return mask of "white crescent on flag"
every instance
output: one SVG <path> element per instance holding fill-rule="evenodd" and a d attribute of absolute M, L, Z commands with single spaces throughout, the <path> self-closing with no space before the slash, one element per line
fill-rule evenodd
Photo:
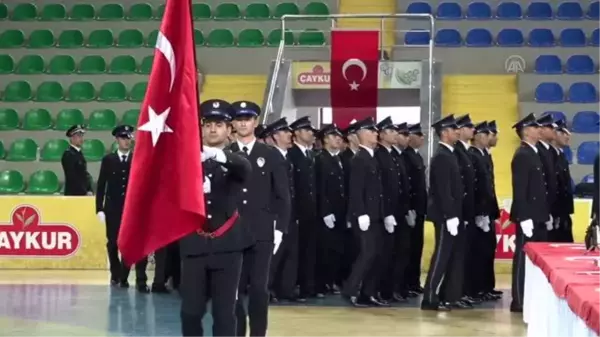
<path fill-rule="evenodd" d="M 360 82 L 364 81 L 367 75 L 367 68 L 365 64 L 362 60 L 356 58 L 352 58 L 350 59 L 349 59 L 345 62 L 344 63 L 342 67 L 342 74 L 345 80 L 349 81 L 348 80 L 346 73 L 348 69 L 352 66 L 357 66 L 361 69 L 362 75 Z M 352 92 L 353 91 L 358 91 L 360 84 L 353 80 L 349 85 Z"/>
<path fill-rule="evenodd" d="M 176 66 L 175 54 L 170 41 L 164 35 L 161 31 L 159 31 L 155 47 L 165 58 L 169 64 L 170 68 L 171 79 L 170 83 L 169 92 L 172 90 L 174 83 L 175 78 Z"/>

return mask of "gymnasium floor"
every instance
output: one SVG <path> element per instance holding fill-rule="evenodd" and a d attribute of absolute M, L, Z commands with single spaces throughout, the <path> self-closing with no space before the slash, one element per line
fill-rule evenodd
<path fill-rule="evenodd" d="M 126 290 L 108 287 L 106 271 L 30 271 L 4 270 L 0 273 L 0 336 L 179 336 L 179 301 L 177 295 L 140 295 L 132 288 Z M 419 301 L 413 299 L 409 304 L 391 308 L 356 309 L 349 307 L 338 297 L 331 296 L 323 300 L 316 300 L 306 305 L 285 305 L 273 306 L 270 311 L 269 336 L 500 336 L 525 336 L 525 328 L 520 315 L 512 314 L 508 311 L 510 293 L 505 290 L 504 300 L 493 303 L 486 303 L 475 310 L 461 311 L 456 310 L 448 313 L 425 312 L 418 309 Z M 509 275 L 499 275 L 498 288 L 509 289 Z M 210 323 L 210 317 L 206 317 L 205 324 Z"/>

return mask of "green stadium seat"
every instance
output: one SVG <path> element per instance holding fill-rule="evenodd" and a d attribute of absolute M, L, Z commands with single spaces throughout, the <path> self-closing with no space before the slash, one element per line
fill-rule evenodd
<path fill-rule="evenodd" d="M 132 109 L 124 112 L 123 116 L 121 120 L 120 125 L 126 125 L 137 126 L 139 117 L 140 111 L 139 109 Z"/>
<path fill-rule="evenodd" d="M 48 130 L 52 128 L 52 118 L 49 111 L 45 109 L 31 109 L 25 113 L 23 119 L 21 128 L 24 130 L 33 131 L 37 131 Z"/>
<path fill-rule="evenodd" d="M 274 13 L 274 17 L 277 18 L 281 18 L 282 16 L 287 14 L 294 15 L 300 14 L 300 11 L 296 3 L 289 2 L 285 2 L 283 3 L 279 3 L 275 8 Z"/>
<path fill-rule="evenodd" d="M 6 54 L 0 54 L 0 74 L 8 74 L 13 72 L 14 71 L 15 63 L 13 59 L 10 55 Z"/>
<path fill-rule="evenodd" d="M 210 32 L 208 36 L 207 41 L 208 46 L 213 47 L 232 47 L 234 44 L 234 38 L 233 34 L 230 30 L 226 29 L 215 29 Z"/>
<path fill-rule="evenodd" d="M 31 21 L 37 19 L 37 7 L 32 3 L 20 3 L 13 8 L 12 12 L 11 21 Z"/>
<path fill-rule="evenodd" d="M 158 35 L 158 30 L 153 30 L 155 31 L 150 32 L 146 40 L 146 42 L 145 46 L 150 48 L 154 48 L 155 47 Z"/>
<path fill-rule="evenodd" d="M 95 139 L 86 139 L 83 143 L 82 148 L 82 152 L 84 156 L 88 162 L 96 162 L 101 160 L 106 153 L 106 149 L 104 144 L 101 140 Z"/>
<path fill-rule="evenodd" d="M 244 29 L 239 33 L 238 40 L 238 47 L 262 47 L 265 42 L 265 38 L 261 30 L 257 29 Z"/>
<path fill-rule="evenodd" d="M 66 20 L 67 16 L 67 12 L 65 7 L 63 4 L 55 3 L 53 4 L 48 4 L 43 7 L 41 12 L 39 16 L 39 20 L 44 21 L 59 21 Z"/>
<path fill-rule="evenodd" d="M 41 55 L 24 55 L 19 61 L 15 70 L 15 74 L 23 75 L 40 74 L 44 72 L 45 68 L 44 60 Z"/>
<path fill-rule="evenodd" d="M 204 3 L 193 3 L 192 6 L 192 11 L 193 19 L 196 20 L 208 20 L 212 18 L 212 14 L 211 9 L 209 5 Z"/>
<path fill-rule="evenodd" d="M 272 46 L 279 46 L 282 37 L 281 30 L 282 29 L 275 29 L 270 32 L 267 38 L 267 45 Z M 288 30 L 287 29 L 284 35 L 285 44 L 288 45 L 293 45 L 294 43 L 294 36 L 292 31 Z"/>
<path fill-rule="evenodd" d="M 61 187 L 58 176 L 52 171 L 48 170 L 41 170 L 35 172 L 30 176 L 27 188 L 24 192 L 28 194 L 39 195 L 51 195 L 59 192 Z"/>
<path fill-rule="evenodd" d="M 57 55 L 52 58 L 47 68 L 47 73 L 55 75 L 62 75 L 71 74 L 75 72 L 76 67 L 76 63 L 73 57 L 69 55 Z"/>
<path fill-rule="evenodd" d="M 205 39 L 203 34 L 202 31 L 198 30 L 199 29 L 194 29 L 194 41 L 196 46 L 203 46 L 205 43 Z"/>
<path fill-rule="evenodd" d="M 76 102 L 88 102 L 94 100 L 96 97 L 96 92 L 94 87 L 92 83 L 83 81 L 78 82 L 74 82 L 70 85 L 68 89 L 68 93 L 66 99 L 67 101 Z"/>
<path fill-rule="evenodd" d="M 304 14 L 311 15 L 329 15 L 330 13 L 327 4 L 320 2 L 310 2 L 312 3 L 308 3 L 304 9 Z"/>
<path fill-rule="evenodd" d="M 156 13 L 156 15 L 154 17 L 155 20 L 162 20 L 166 6 L 163 4 L 162 4 L 157 8 Z"/>
<path fill-rule="evenodd" d="M 141 74 L 150 74 L 152 68 L 154 57 L 153 55 L 149 55 L 151 56 L 146 56 L 142 61 L 138 72 Z"/>
<path fill-rule="evenodd" d="M 56 102 L 60 101 L 64 99 L 64 92 L 62 86 L 59 82 L 55 81 L 49 81 L 47 82 L 43 82 L 38 86 L 34 100 L 40 102 Z"/>
<path fill-rule="evenodd" d="M 270 9 L 268 5 L 264 3 L 251 3 L 246 7 L 244 15 L 244 19 L 249 20 L 265 20 L 270 19 L 271 15 L 270 14 Z"/>
<path fill-rule="evenodd" d="M 15 109 L 9 108 L 0 108 L 0 131 L 8 131 L 17 129 L 19 125 L 19 118 L 17 113 Z"/>
<path fill-rule="evenodd" d="M 43 146 L 40 152 L 40 161 L 51 162 L 60 162 L 64 151 L 68 149 L 69 145 L 68 141 L 64 139 L 54 139 L 46 142 Z"/>
<path fill-rule="evenodd" d="M 129 8 L 126 19 L 134 21 L 142 21 L 151 20 L 153 17 L 153 9 L 151 5 L 147 3 L 138 3 L 134 4 Z"/>
<path fill-rule="evenodd" d="M 90 115 L 88 124 L 89 130 L 95 131 L 106 130 L 112 130 L 117 124 L 117 119 L 116 115 L 114 111 L 109 109 L 102 109 L 93 111 Z"/>
<path fill-rule="evenodd" d="M 82 32 L 78 30 L 63 30 L 59 36 L 56 46 L 59 48 L 79 48 L 83 47 L 84 41 L 84 37 Z"/>
<path fill-rule="evenodd" d="M 134 29 L 127 29 L 129 30 L 124 30 L 120 32 L 118 37 L 116 46 L 122 48 L 138 48 L 143 46 L 144 42 L 144 38 L 143 34 L 140 30 Z"/>
<path fill-rule="evenodd" d="M 69 16 L 69 20 L 78 21 L 92 21 L 95 17 L 95 7 L 91 4 L 74 4 L 70 11 Z"/>
<path fill-rule="evenodd" d="M 20 30 L 14 30 L 8 29 L 10 30 L 4 30 L 0 35 L 0 48 L 18 48 L 23 47 L 25 42 L 25 38 L 24 33 Z"/>
<path fill-rule="evenodd" d="M 109 21 L 123 20 L 125 15 L 125 11 L 122 5 L 112 3 L 114 4 L 106 4 L 101 7 L 99 11 L 96 19 L 99 20 L 104 21 L 111 20 Z"/>
<path fill-rule="evenodd" d="M 5 170 L 0 172 L 0 194 L 7 195 L 19 194 L 24 190 L 25 186 L 24 179 L 20 172 L 13 170 Z"/>
<path fill-rule="evenodd" d="M 141 83 L 136 83 L 132 88 L 129 96 L 129 100 L 133 102 L 142 102 L 145 96 L 145 95 L 147 88 L 147 82 L 139 82 Z"/>
<path fill-rule="evenodd" d="M 112 31 L 105 29 L 100 30 L 96 30 L 91 32 L 88 38 L 88 43 L 87 41 L 86 47 L 91 48 L 111 48 L 114 44 L 114 39 Z"/>
<path fill-rule="evenodd" d="M 31 87 L 29 83 L 25 81 L 14 81 L 7 84 L 4 91 L 3 100 L 9 102 L 22 102 L 29 101 L 32 97 L 32 91 Z"/>
<path fill-rule="evenodd" d="M 55 130 L 62 131 L 66 131 L 72 126 L 78 124 L 84 124 L 85 118 L 81 110 L 77 109 L 64 109 L 58 112 L 56 119 L 55 126 Z"/>
<path fill-rule="evenodd" d="M 241 13 L 240 9 L 238 5 L 234 3 L 222 3 L 217 6 L 215 10 L 214 17 L 215 20 L 237 20 L 241 18 Z"/>
<path fill-rule="evenodd" d="M 106 72 L 107 68 L 106 62 L 102 56 L 96 55 L 90 55 L 82 58 L 79 64 L 78 68 L 78 73 L 83 74 L 101 74 Z"/>
<path fill-rule="evenodd" d="M 313 29 L 308 29 L 301 32 L 299 36 L 298 41 L 299 45 L 310 46 L 325 45 L 325 37 L 323 32 L 319 30 Z"/>
<path fill-rule="evenodd" d="M 11 144 L 6 157 L 6 160 L 9 161 L 21 162 L 26 161 L 35 161 L 37 157 L 38 146 L 34 140 L 29 138 L 23 138 L 21 139 L 14 140 Z"/>
<path fill-rule="evenodd" d="M 55 40 L 52 31 L 45 29 L 43 30 L 36 30 L 31 33 L 29 37 L 27 47 L 36 49 L 47 48 L 52 48 L 55 44 Z"/>
<path fill-rule="evenodd" d="M 8 17 L 8 8 L 6 4 L 2 3 L 0 3 L 0 20 L 6 20 Z"/>
<path fill-rule="evenodd" d="M 114 74 L 134 74 L 137 70 L 137 65 L 136 61 L 134 57 L 130 55 L 120 55 L 112 59 L 109 68 L 109 73 Z"/>
<path fill-rule="evenodd" d="M 2 141 L 0 139 L 0 159 L 4 159 L 6 153 L 5 152 L 4 146 Z"/>
<path fill-rule="evenodd" d="M 105 82 L 100 89 L 98 97 L 98 100 L 102 101 L 111 102 L 118 102 L 125 101 L 127 96 L 127 90 L 125 84 L 121 82 Z"/>

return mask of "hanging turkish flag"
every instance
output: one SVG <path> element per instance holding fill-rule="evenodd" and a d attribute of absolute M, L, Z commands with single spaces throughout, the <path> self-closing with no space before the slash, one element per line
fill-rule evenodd
<path fill-rule="evenodd" d="M 332 109 L 332 121 L 340 127 L 345 128 L 353 120 L 361 120 L 368 117 L 375 119 L 378 99 L 378 73 L 379 51 L 379 30 L 333 30 L 331 34 L 331 41 L 332 47 L 330 65 L 330 97 Z"/>
<path fill-rule="evenodd" d="M 201 228 L 205 220 L 205 209 L 203 187 L 203 171 L 201 161 L 201 136 L 199 128 L 197 76 L 190 0 L 168 0 L 156 44 L 154 61 L 145 98 L 141 108 L 135 149 L 132 161 L 124 209 L 118 240 L 118 245 L 125 263 L 133 264 L 154 251 Z"/>

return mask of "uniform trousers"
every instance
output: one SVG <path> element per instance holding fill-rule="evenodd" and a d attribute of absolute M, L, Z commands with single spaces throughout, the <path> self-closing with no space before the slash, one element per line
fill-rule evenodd
<path fill-rule="evenodd" d="M 424 242 L 424 228 L 425 214 L 417 214 L 414 227 L 410 232 L 410 242 L 409 265 L 407 266 L 407 270 L 405 274 L 405 280 L 406 286 L 409 290 L 419 288 L 421 284 L 420 280 L 421 274 L 421 270 L 422 254 Z"/>
<path fill-rule="evenodd" d="M 515 252 L 513 257 L 512 270 L 512 289 L 511 287 L 512 299 L 511 308 L 517 308 L 519 309 L 523 307 L 524 291 L 525 263 L 525 253 L 523 250 L 524 245 L 528 242 L 543 242 L 547 240 L 548 233 L 547 232 L 545 223 L 535 223 L 532 237 L 528 238 L 523 233 L 520 225 L 516 224 L 517 233 L 516 231 Z"/>
<path fill-rule="evenodd" d="M 178 288 L 180 281 L 180 267 L 181 265 L 179 253 L 179 246 L 178 242 L 174 242 L 160 249 L 155 252 L 155 272 L 153 284 L 158 286 L 165 285 L 171 277 L 173 288 Z"/>
<path fill-rule="evenodd" d="M 352 267 L 358 255 L 359 249 L 359 244 L 358 239 L 354 232 L 352 228 L 345 228 L 342 233 L 344 245 L 344 250 L 342 260 L 342 265 L 338 273 L 336 280 L 336 284 L 341 286 L 348 278 L 352 270 Z"/>
<path fill-rule="evenodd" d="M 455 302 L 460 300 L 465 294 L 465 271 L 469 246 L 469 236 L 468 234 L 472 229 L 468 227 L 474 226 L 474 221 L 469 221 L 467 226 L 462 219 L 458 229 L 458 233 L 454 240 L 453 250 L 449 264 L 447 273 L 442 286 L 442 298 L 447 302 Z"/>
<path fill-rule="evenodd" d="M 440 303 L 440 293 L 443 282 L 449 271 L 450 262 L 453 257 L 458 236 L 452 236 L 447 230 L 445 221 L 434 223 L 435 237 L 435 247 L 431 259 L 428 273 L 424 288 L 423 302 L 425 303 L 434 305 Z"/>
<path fill-rule="evenodd" d="M 288 233 L 284 234 L 281 245 L 273 256 L 270 268 L 269 285 L 269 289 L 274 292 L 279 296 L 283 298 L 292 298 L 296 287 L 298 268 L 298 225 L 294 222 L 288 229 Z"/>
<path fill-rule="evenodd" d="M 123 282 L 126 282 L 130 273 L 130 267 L 120 260 L 118 248 L 117 244 L 118 236 L 122 214 L 122 209 L 112 210 L 114 209 L 108 207 L 105 209 L 106 223 L 107 250 L 109 261 L 110 271 L 112 280 Z M 135 264 L 136 274 L 136 284 L 141 285 L 145 285 L 147 281 L 146 269 L 147 265 L 147 257 Z"/>
<path fill-rule="evenodd" d="M 464 282 L 463 291 L 463 295 L 475 296 L 482 291 L 482 275 L 484 261 L 483 257 L 484 245 L 484 232 L 472 221 L 466 228 L 466 232 L 464 273 L 463 278 Z"/>
<path fill-rule="evenodd" d="M 572 220 L 570 215 L 567 215 L 560 217 L 559 224 L 559 228 L 552 231 L 556 233 L 553 241 L 560 242 L 570 243 L 574 242 L 572 230 Z"/>
<path fill-rule="evenodd" d="M 481 257 L 482 261 L 481 270 L 481 292 L 489 292 L 495 289 L 495 256 L 497 243 L 495 223 L 491 223 L 490 226 L 490 231 L 486 233 L 481 234 Z"/>
<path fill-rule="evenodd" d="M 242 252 L 232 252 L 193 256 L 187 256 L 182 258 L 182 282 L 180 288 L 180 292 L 182 300 L 181 312 L 182 336 L 204 336 L 202 319 L 206 312 L 208 299 L 212 300 L 213 336 L 235 336 L 236 317 L 235 312 L 235 306 L 242 263 Z"/>
<path fill-rule="evenodd" d="M 320 222 L 316 218 L 309 220 L 305 219 L 299 221 L 299 238 L 298 247 L 299 251 L 298 276 L 298 284 L 300 288 L 300 295 L 306 297 L 314 296 L 316 292 L 316 279 L 317 243 L 316 225 Z"/>
<path fill-rule="evenodd" d="M 383 243 L 384 231 L 383 224 L 379 222 L 371 222 L 369 229 L 366 231 L 362 231 L 358 228 L 354 228 L 358 237 L 360 246 L 358 256 L 353 265 L 351 273 L 344 286 L 344 294 L 347 296 L 357 296 L 361 292 L 363 296 L 375 296 L 377 292 L 382 271 L 382 267 L 381 260 L 383 252 Z M 360 287 L 362 282 L 362 290 Z"/>
<path fill-rule="evenodd" d="M 316 276 L 317 280 L 317 293 L 325 293 L 328 286 L 332 286 L 336 283 L 339 272 L 342 266 L 344 249 L 343 242 L 344 244 L 343 231 L 341 228 L 335 227 L 331 229 L 322 224 L 322 225 L 318 230 L 318 254 L 319 258 L 317 264 L 318 271 Z M 340 223 L 340 225 L 346 225 L 341 223 Z"/>
<path fill-rule="evenodd" d="M 410 243 L 412 228 L 399 216 L 395 216 L 399 223 L 395 228 L 394 233 L 388 235 L 384 235 L 384 248 L 385 252 L 381 259 L 385 264 L 382 278 L 380 291 L 383 298 L 388 299 L 392 298 L 393 293 L 398 293 L 403 295 L 407 293 L 406 277 L 406 273 L 410 257 Z"/>
<path fill-rule="evenodd" d="M 254 245 L 244 251 L 243 256 L 243 264 L 241 276 L 239 284 L 239 296 L 237 301 L 235 310 L 237 321 L 236 336 L 246 336 L 246 326 L 249 318 L 250 336 L 266 336 L 268 321 L 268 310 L 269 300 L 268 283 L 270 264 L 274 246 L 272 241 L 257 241 Z M 248 297 L 248 303 L 247 312 L 244 304 L 244 298 Z"/>

